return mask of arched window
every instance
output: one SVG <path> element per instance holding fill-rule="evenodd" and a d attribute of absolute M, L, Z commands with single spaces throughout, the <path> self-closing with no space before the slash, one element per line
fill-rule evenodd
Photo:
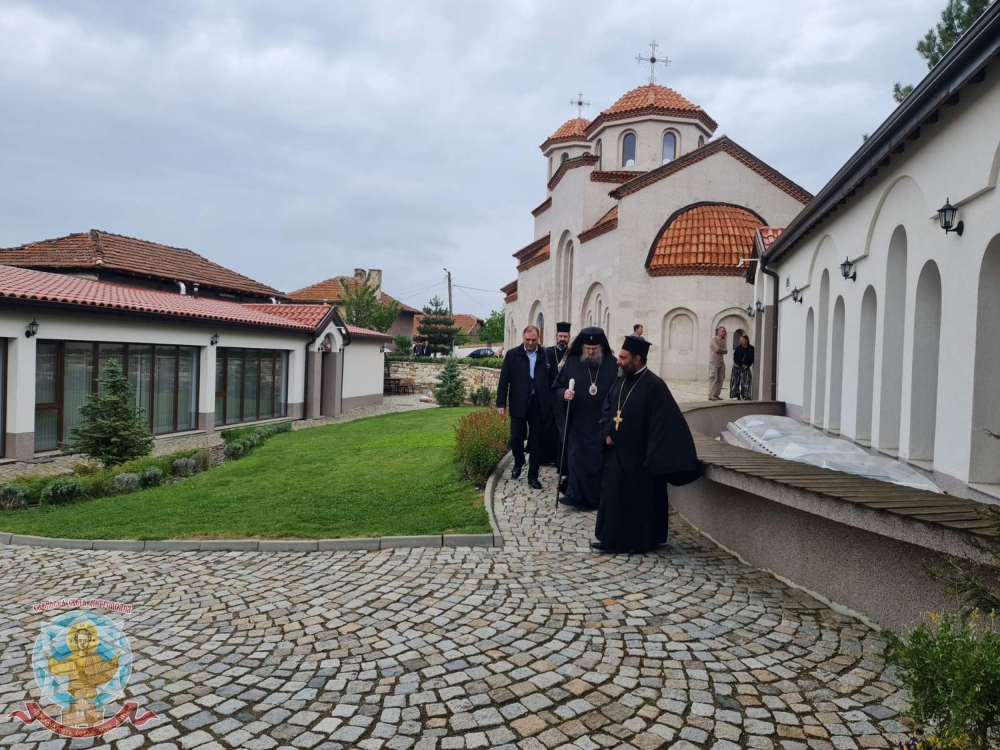
<path fill-rule="evenodd" d="M 698 141 L 698 146 L 699 148 L 704 146 L 705 144 L 705 140 L 704 136 L 699 136 Z"/>
<path fill-rule="evenodd" d="M 553 173 L 553 159 L 550 155 L 548 162 L 549 162 L 548 170 L 549 178 L 551 178 Z"/>
<path fill-rule="evenodd" d="M 599 172 L 602 168 L 602 140 L 598 139 L 595 146 L 595 150 L 598 161 L 597 167 Z"/>
<path fill-rule="evenodd" d="M 568 152 L 564 152 L 561 157 L 561 163 L 567 161 L 569 157 L 569 156 Z"/>
<path fill-rule="evenodd" d="M 662 151 L 662 163 L 666 164 L 676 158 L 677 141 L 676 136 L 673 132 L 668 131 L 663 134 Z"/>
<path fill-rule="evenodd" d="M 543 313 L 539 312 L 537 316 L 535 324 L 539 330 L 539 345 L 544 345 L 544 336 L 545 326 Z"/>
<path fill-rule="evenodd" d="M 628 133 L 623 137 L 622 146 L 622 159 L 621 164 L 625 167 L 631 167 L 635 165 L 636 153 L 636 137 L 634 133 Z"/>

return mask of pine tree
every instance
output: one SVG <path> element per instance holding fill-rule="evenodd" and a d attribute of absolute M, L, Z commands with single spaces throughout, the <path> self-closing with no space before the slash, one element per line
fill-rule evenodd
<path fill-rule="evenodd" d="M 446 407 L 460 406 L 464 403 L 466 392 L 465 384 L 461 374 L 457 360 L 453 358 L 447 358 L 437 379 L 437 385 L 434 389 L 434 399 L 439 406 Z"/>
<path fill-rule="evenodd" d="M 442 300 L 436 296 L 423 308 L 424 314 L 418 327 L 418 332 L 422 340 L 428 343 L 433 353 L 450 354 L 459 329 L 454 325 L 454 319 L 444 307 Z"/>
<path fill-rule="evenodd" d="M 70 430 L 71 443 L 73 448 L 99 461 L 106 467 L 114 466 L 131 460 L 149 455 L 153 446 L 153 436 L 148 428 L 146 418 L 142 410 L 134 406 L 134 393 L 120 366 L 112 360 L 105 364 L 99 393 L 91 394 L 79 412 L 87 420 L 84 424 Z"/>
<path fill-rule="evenodd" d="M 384 302 L 377 288 L 372 282 L 369 272 L 361 284 L 357 279 L 349 279 L 342 277 L 338 280 L 345 291 L 340 301 L 344 314 L 344 322 L 350 325 L 377 331 L 383 333 L 391 327 L 399 315 L 400 305 L 397 301 Z"/>

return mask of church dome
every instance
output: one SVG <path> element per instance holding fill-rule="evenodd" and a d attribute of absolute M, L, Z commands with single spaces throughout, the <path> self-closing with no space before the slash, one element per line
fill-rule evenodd
<path fill-rule="evenodd" d="M 549 146 L 562 142 L 581 141 L 585 141 L 586 137 L 585 133 L 590 121 L 584 118 L 574 118 L 567 121 L 562 125 L 542 144 L 541 148 L 544 152 Z"/>
<path fill-rule="evenodd" d="M 669 218 L 655 238 L 646 261 L 647 273 L 651 276 L 703 275 L 712 276 L 741 276 L 745 270 L 739 264 L 740 258 L 751 258 L 756 230 L 768 224 L 760 216 L 746 208 L 729 204 L 715 203 L 702 203 L 685 207 L 676 212 Z"/>
<path fill-rule="evenodd" d="M 604 122 L 646 115 L 674 116 L 695 119 L 701 122 L 713 133 L 717 128 L 717 123 L 699 106 L 691 102 L 672 89 L 655 84 L 648 84 L 629 91 L 621 97 L 610 107 L 602 111 L 598 117 L 589 125 L 588 130 L 593 133 L 599 125 Z"/>

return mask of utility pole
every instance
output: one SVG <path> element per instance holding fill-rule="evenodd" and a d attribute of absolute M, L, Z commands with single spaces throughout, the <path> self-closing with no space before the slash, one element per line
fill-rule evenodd
<path fill-rule="evenodd" d="M 453 301 L 452 294 L 452 279 L 451 272 L 445 267 L 445 271 L 447 275 L 448 297 L 448 303 L 449 317 L 451 317 L 454 325 Z M 454 337 L 451 343 L 451 353 L 453 357 L 456 351 Z"/>

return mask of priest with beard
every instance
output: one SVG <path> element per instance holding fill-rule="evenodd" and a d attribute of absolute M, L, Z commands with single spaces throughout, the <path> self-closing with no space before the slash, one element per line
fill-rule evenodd
<path fill-rule="evenodd" d="M 700 478 L 700 468 L 692 436 L 683 415 L 666 384 L 646 367 L 650 343 L 635 336 L 627 336 L 618 357 L 619 376 L 603 405 L 601 427 L 605 448 L 601 493 L 595 533 L 598 541 L 590 543 L 592 548 L 603 553 L 644 553 L 667 541 L 668 509 L 667 485 L 683 486 Z"/>
<path fill-rule="evenodd" d="M 563 431 L 565 419 L 565 408 L 563 400 L 555 399 L 553 405 L 552 421 L 548 422 L 550 428 L 546 437 L 543 464 L 555 464 L 558 468 L 558 464 L 562 451 Z M 559 373 L 564 367 L 570 340 L 571 324 L 567 322 L 557 322 L 556 327 L 556 342 L 554 346 L 544 349 L 549 368 L 550 384 L 554 384 Z"/>
<path fill-rule="evenodd" d="M 564 473 L 568 473 L 568 484 L 563 501 L 568 505 L 584 510 L 597 510 L 600 497 L 605 435 L 600 426 L 603 405 L 617 377 L 617 367 L 613 353 L 603 330 L 597 326 L 582 329 L 563 360 L 564 364 L 553 386 L 557 403 L 563 403 L 568 411 L 568 423 L 564 441 L 565 458 Z M 574 391 L 569 389 L 570 380 L 575 381 Z"/>

